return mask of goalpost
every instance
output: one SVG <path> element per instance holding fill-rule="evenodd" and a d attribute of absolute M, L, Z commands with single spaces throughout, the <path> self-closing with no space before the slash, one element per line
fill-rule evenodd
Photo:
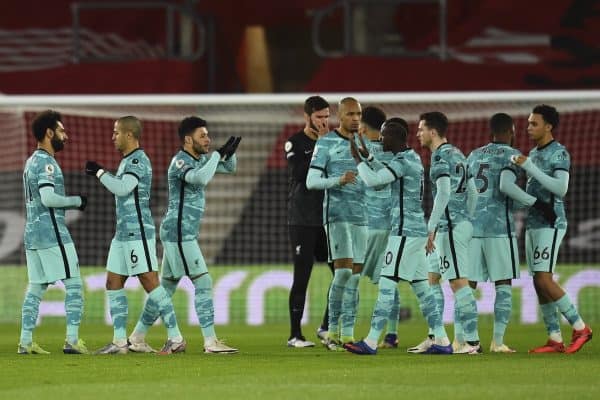
<path fill-rule="evenodd" d="M 200 244 L 212 273 L 218 275 L 224 270 L 222 285 L 224 310 L 216 310 L 218 316 L 227 313 L 227 322 L 254 322 L 247 316 L 252 312 L 249 290 L 264 291 L 262 302 L 252 303 L 256 307 L 264 305 L 263 321 L 288 321 L 285 285 L 290 279 L 291 252 L 287 239 L 287 172 L 283 149 L 285 139 L 303 127 L 302 104 L 310 94 L 276 95 L 194 95 L 0 96 L 0 128 L 3 132 L 5 148 L 0 163 L 3 189 L 0 193 L 0 269 L 13 271 L 23 283 L 26 270 L 14 267 L 25 265 L 22 240 L 24 221 L 21 177 L 24 162 L 36 145 L 30 130 L 31 122 L 37 112 L 50 108 L 61 112 L 69 138 L 64 150 L 56 156 L 65 176 L 66 192 L 87 194 L 90 203 L 85 212 L 68 212 L 68 222 L 84 271 L 89 266 L 103 267 L 114 230 L 114 201 L 111 195 L 83 173 L 85 160 L 96 160 L 110 170 L 115 170 L 120 158 L 111 141 L 114 119 L 124 115 L 136 115 L 144 124 L 141 143 L 152 160 L 154 174 L 151 207 L 157 226 L 165 212 L 167 199 L 166 167 L 179 146 L 176 130 L 179 120 L 191 114 L 207 119 L 212 148 L 218 147 L 231 135 L 244 137 L 238 150 L 238 173 L 233 176 L 216 176 L 207 188 L 206 213 L 201 227 Z M 545 92 L 378 93 L 321 93 L 332 105 L 331 127 L 336 127 L 337 102 L 350 94 L 364 105 L 380 106 L 390 116 L 401 116 L 410 123 L 409 144 L 420 152 L 427 169 L 430 155 L 420 149 L 415 135 L 418 115 L 425 111 L 440 110 L 450 119 L 448 139 L 467 153 L 489 141 L 488 119 L 496 112 L 506 112 L 515 119 L 517 132 L 515 146 L 526 155 L 533 146 L 526 133 L 527 117 L 535 104 L 549 103 L 559 110 L 561 123 L 554 137 L 566 146 L 572 155 L 571 181 L 566 203 L 569 228 L 559 254 L 559 276 L 580 276 L 567 282 L 580 293 L 579 304 L 596 301 L 600 284 L 600 208 L 597 204 L 596 188 L 600 187 L 600 91 L 551 91 Z M 317 273 L 316 284 L 310 283 L 310 318 L 318 319 L 324 300 L 328 275 Z M 11 308 L 22 299 L 23 287 L 9 286 L 0 291 L 0 306 Z M 368 318 L 373 303 L 362 297 L 360 317 Z M 428 189 L 424 207 L 427 214 L 431 207 L 431 195 Z M 590 316 L 585 304 L 582 313 L 589 319 L 600 319 L 600 312 Z M 519 236 L 523 236 L 523 214 L 518 214 Z M 235 312 L 236 300 L 245 312 Z M 0 317 L 1 322 L 13 317 Z M 238 280 L 231 277 L 237 271 Z"/>

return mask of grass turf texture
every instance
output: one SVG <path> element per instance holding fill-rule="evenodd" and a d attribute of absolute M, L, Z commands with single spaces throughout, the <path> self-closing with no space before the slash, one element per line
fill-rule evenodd
<path fill-rule="evenodd" d="M 405 348 L 421 341 L 426 330 L 422 322 L 400 323 L 400 349 L 380 350 L 378 356 L 359 356 L 348 353 L 328 352 L 321 346 L 305 349 L 286 348 L 288 326 L 275 324 L 259 327 L 235 325 L 217 327 L 217 333 L 232 345 L 240 348 L 240 355 L 203 355 L 202 340 L 198 327 L 181 327 L 189 345 L 187 353 L 168 356 L 148 354 L 130 354 L 121 356 L 63 355 L 64 327 L 58 322 L 50 321 L 36 329 L 34 339 L 52 355 L 16 355 L 19 325 L 0 324 L 0 399 L 120 399 L 157 398 L 182 399 L 186 398 L 223 399 L 314 399 L 334 396 L 339 399 L 487 399 L 570 399 L 599 399 L 600 346 L 593 339 L 577 354 L 529 355 L 526 350 L 545 341 L 544 328 L 540 325 L 525 326 L 514 324 L 508 327 L 506 343 L 520 351 L 515 354 L 490 354 L 488 350 L 492 326 L 490 318 L 482 318 L 480 331 L 485 354 L 478 356 L 427 356 L 407 354 Z M 82 336 L 90 349 L 98 349 L 112 338 L 112 329 L 104 325 L 82 325 Z M 147 341 L 156 348 L 163 344 L 165 332 L 164 327 L 153 327 Z M 316 340 L 313 327 L 306 326 L 303 331 L 309 340 Z M 362 324 L 356 328 L 357 337 L 365 336 L 369 325 Z M 566 343 L 570 341 L 570 327 L 562 325 Z"/>

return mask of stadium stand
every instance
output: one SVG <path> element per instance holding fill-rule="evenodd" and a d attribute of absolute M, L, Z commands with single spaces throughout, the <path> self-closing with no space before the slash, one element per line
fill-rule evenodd
<path fill-rule="evenodd" d="M 197 2 L 195 10 L 198 15 L 215 17 L 215 81 L 207 82 L 209 64 L 205 58 L 190 62 L 162 58 L 166 51 L 164 15 L 152 10 L 81 10 L 82 39 L 91 53 L 106 56 L 137 53 L 140 57 L 120 63 L 98 61 L 73 64 L 74 56 L 68 42 L 69 32 L 73 24 L 70 8 L 74 1 L 56 0 L 51 7 L 40 7 L 28 0 L 5 5 L 0 20 L 3 29 L 0 33 L 0 92 L 8 93 L 203 93 L 213 87 L 215 92 L 234 92 L 244 90 L 236 66 L 245 27 L 252 25 L 264 26 L 267 34 L 276 91 L 398 91 L 505 90 L 587 88 L 600 86 L 600 52 L 597 41 L 600 12 L 597 2 L 581 0 L 557 0 L 548 8 L 545 1 L 511 2 L 455 0 L 447 3 L 448 59 L 442 64 L 435 58 L 405 58 L 399 50 L 387 57 L 371 55 L 320 58 L 316 55 L 311 38 L 311 24 L 317 11 L 331 5 L 333 1 L 315 0 L 283 5 L 272 0 L 261 2 L 239 1 Z M 435 50 L 439 39 L 437 5 L 399 1 L 392 21 L 406 49 Z M 325 22 L 324 35 L 336 42 L 344 20 L 338 11 Z M 36 70 L 36 80 L 28 79 L 30 70 Z M 358 74 L 372 79 L 351 80 Z M 171 1 L 165 3 L 182 6 L 184 1 Z M 23 40 L 38 42 L 24 47 Z"/>

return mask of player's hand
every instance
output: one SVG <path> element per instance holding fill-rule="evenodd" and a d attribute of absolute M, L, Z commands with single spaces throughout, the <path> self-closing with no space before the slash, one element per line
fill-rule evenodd
<path fill-rule="evenodd" d="M 221 157 L 221 159 L 224 159 L 226 156 L 230 147 L 231 147 L 234 142 L 236 138 L 234 136 L 230 136 L 226 143 L 219 148 L 217 150 Z"/>
<path fill-rule="evenodd" d="M 85 165 L 85 173 L 91 176 L 96 176 L 98 171 L 102 169 L 104 169 L 101 165 L 94 161 L 87 161 Z"/>
<path fill-rule="evenodd" d="M 542 201 L 538 199 L 539 200 L 536 200 L 532 207 L 538 210 L 542 215 L 550 224 L 554 224 L 557 218 L 557 216 L 552 205 L 549 203 Z"/>
<path fill-rule="evenodd" d="M 430 255 L 436 248 L 435 243 L 436 231 L 431 231 L 433 232 L 429 232 L 428 237 L 427 243 L 425 248 L 427 256 L 428 255 Z"/>
<path fill-rule="evenodd" d="M 356 182 L 356 173 L 352 171 L 346 171 L 340 178 L 339 182 L 341 186 L 343 186 L 347 184 L 352 184 Z"/>
<path fill-rule="evenodd" d="M 358 149 L 360 153 L 360 154 L 364 159 L 368 159 L 370 155 L 364 140 L 363 135 L 359 133 L 358 137 L 359 137 L 360 146 Z"/>
<path fill-rule="evenodd" d="M 517 155 L 515 155 L 511 156 L 511 161 L 515 164 L 519 166 L 523 165 L 527 160 L 528 157 L 521 154 Z"/>
<path fill-rule="evenodd" d="M 360 156 L 358 147 L 355 142 L 354 140 L 350 140 L 350 146 L 351 154 L 357 164 L 358 164 L 362 161 Z"/>
<path fill-rule="evenodd" d="M 77 208 L 81 211 L 84 211 L 87 205 L 87 197 L 82 195 L 80 196 L 81 200 L 81 203 L 79 207 Z"/>
<path fill-rule="evenodd" d="M 316 120 L 311 118 L 311 123 L 309 127 L 309 131 L 310 130 L 312 134 L 316 135 L 319 137 L 324 136 L 328 131 L 329 133 L 329 127 L 328 120 L 327 118 L 323 119 L 324 118 L 316 119 Z"/>
<path fill-rule="evenodd" d="M 230 136 L 226 143 L 218 149 L 217 150 L 220 155 L 222 160 L 226 160 L 232 156 L 235 152 L 242 138 L 238 137 Z"/>
<path fill-rule="evenodd" d="M 237 149 L 238 146 L 242 139 L 242 137 L 236 137 L 234 141 L 231 145 L 227 152 L 226 159 L 227 159 L 231 158 Z"/>

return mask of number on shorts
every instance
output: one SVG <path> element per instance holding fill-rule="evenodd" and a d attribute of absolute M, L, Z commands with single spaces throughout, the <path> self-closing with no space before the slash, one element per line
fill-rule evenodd
<path fill-rule="evenodd" d="M 440 271 L 443 272 L 449 269 L 450 268 L 450 264 L 448 260 L 447 261 L 447 256 L 441 257 L 440 255 Z"/>
<path fill-rule="evenodd" d="M 534 259 L 539 259 L 548 260 L 550 256 L 549 252 L 548 251 L 548 247 L 545 247 L 540 253 L 538 245 L 536 246 L 534 250 Z"/>
<path fill-rule="evenodd" d="M 390 265 L 392 263 L 393 259 L 393 253 L 390 251 L 388 251 L 385 256 L 385 263 L 386 265 Z"/>
<path fill-rule="evenodd" d="M 138 256 L 134 253 L 134 250 L 131 250 L 130 258 L 132 263 L 136 264 L 138 260 Z"/>

